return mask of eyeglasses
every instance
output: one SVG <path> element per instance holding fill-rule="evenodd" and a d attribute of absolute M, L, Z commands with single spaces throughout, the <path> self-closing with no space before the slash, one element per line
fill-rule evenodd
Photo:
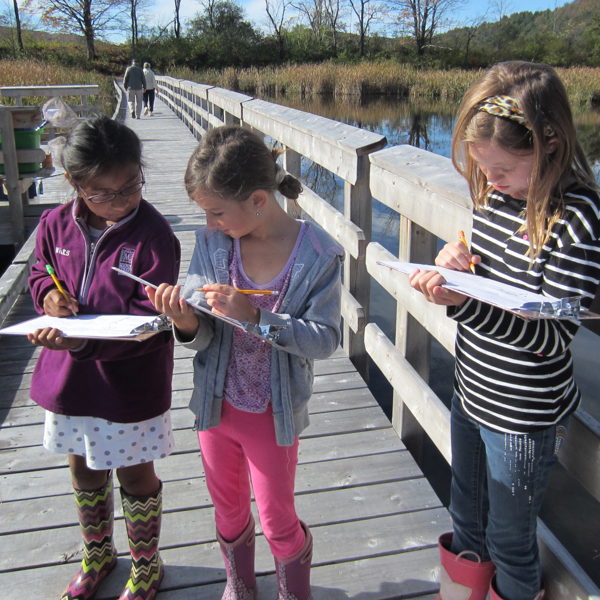
<path fill-rule="evenodd" d="M 105 203 L 113 200 L 117 195 L 128 196 L 132 195 L 140 191 L 145 183 L 145 179 L 126 187 L 119 191 L 110 193 L 91 196 L 87 196 L 83 190 L 78 186 L 79 190 L 85 197 L 89 201 L 95 204 Z"/>

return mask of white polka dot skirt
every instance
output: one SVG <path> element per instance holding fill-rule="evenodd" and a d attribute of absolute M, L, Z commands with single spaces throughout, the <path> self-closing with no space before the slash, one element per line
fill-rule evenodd
<path fill-rule="evenodd" d="M 43 444 L 46 449 L 59 454 L 73 454 L 85 457 L 87 466 L 94 470 L 106 470 L 125 467 L 156 460 L 168 456 L 175 448 L 169 411 L 157 417 L 137 423 L 117 423 L 93 417 L 77 417 L 61 415 L 46 411 Z"/>

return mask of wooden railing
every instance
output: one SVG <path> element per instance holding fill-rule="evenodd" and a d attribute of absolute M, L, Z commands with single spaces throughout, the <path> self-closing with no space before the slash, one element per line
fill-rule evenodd
<path fill-rule="evenodd" d="M 303 157 L 317 163 L 344 181 L 344 215 L 312 191 L 306 188 L 299 201 L 301 208 L 339 241 L 346 251 L 343 304 L 344 348 L 363 376 L 367 373 L 369 358 L 374 361 L 394 388 L 393 424 L 401 439 L 428 435 L 447 461 L 451 461 L 449 411 L 428 385 L 430 368 L 432 335 L 453 355 L 456 324 L 445 316 L 445 308 L 428 303 L 422 295 L 413 291 L 405 276 L 377 264 L 380 259 L 432 263 L 435 256 L 437 239 L 453 240 L 461 228 L 470 238 L 472 207 L 466 184 L 454 170 L 449 159 L 406 145 L 382 149 L 386 142 L 384 137 L 327 119 L 223 89 L 167 77 L 157 77 L 157 94 L 187 125 L 197 138 L 214 126 L 236 123 L 248 126 L 282 144 L 285 150 L 284 166 L 289 173 L 299 176 Z M 600 591 L 540 520 L 539 536 L 549 600 L 597 599 Z M 600 425 L 589 415 L 580 409 L 572 420 L 561 462 L 600 503 Z M 370 243 L 372 196 L 398 213 L 400 220 L 398 257 L 394 256 L 377 243 Z M 368 323 L 370 280 L 372 276 L 397 302 L 396 335 L 394 344 L 376 324 Z"/>
<path fill-rule="evenodd" d="M 0 210 L 0 243 L 5 244 L 13 244 L 17 252 L 24 243 L 28 233 L 26 225 L 28 216 L 32 216 L 37 224 L 40 211 L 25 211 L 28 204 L 27 189 L 36 173 L 19 174 L 18 164 L 42 162 L 47 154 L 41 149 L 23 150 L 16 150 L 14 134 L 13 115 L 24 110 L 22 101 L 24 97 L 50 97 L 59 96 L 80 97 L 79 104 L 71 104 L 71 108 L 83 118 L 87 117 L 89 113 L 99 111 L 99 106 L 87 104 L 87 96 L 98 94 L 98 85 L 76 85 L 74 86 L 33 86 L 13 87 L 9 86 L 0 88 L 0 95 L 4 98 L 14 98 L 16 107 L 0 105 L 0 131 L 2 138 L 2 150 L 0 154 L 0 163 L 4 164 L 5 172 L 4 178 L 9 200 L 10 216 L 9 220 Z M 55 128 L 49 125 L 44 128 L 49 138 L 54 137 Z"/>

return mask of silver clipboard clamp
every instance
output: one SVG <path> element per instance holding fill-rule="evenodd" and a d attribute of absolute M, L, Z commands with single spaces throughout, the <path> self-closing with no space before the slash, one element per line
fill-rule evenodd
<path fill-rule="evenodd" d="M 582 296 L 574 296 L 546 302 L 529 302 L 522 305 L 519 310 L 531 312 L 539 313 L 540 317 L 561 318 L 568 319 L 580 324 L 580 313 L 587 310 L 581 306 Z"/>
<path fill-rule="evenodd" d="M 162 314 L 156 317 L 155 319 L 148 323 L 145 323 L 133 329 L 132 333 L 142 334 L 166 331 L 171 331 L 171 321 L 166 315 Z"/>
<path fill-rule="evenodd" d="M 267 325 L 257 325 L 246 322 L 242 322 L 243 329 L 248 332 L 256 335 L 276 345 L 280 334 L 283 329 L 287 329 L 287 326 Z"/>

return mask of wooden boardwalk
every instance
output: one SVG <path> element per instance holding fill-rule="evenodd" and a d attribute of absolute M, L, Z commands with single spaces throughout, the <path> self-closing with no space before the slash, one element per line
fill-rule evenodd
<path fill-rule="evenodd" d="M 334 357 L 316 363 L 315 393 L 311 403 L 311 425 L 302 435 L 296 485 L 298 514 L 310 525 L 315 540 L 312 577 L 314 600 L 418 598 L 434 599 L 439 579 L 437 536 L 451 527 L 449 516 L 350 361 L 339 351 Z M 43 411 L 29 399 L 30 380 L 38 352 L 23 338 L 0 337 L 0 597 L 4 600 L 57 599 L 78 566 L 82 548 L 66 457 L 48 452 L 42 448 Z M 177 345 L 173 391 L 172 417 L 177 448 L 171 456 L 155 463 L 164 484 L 164 513 L 160 549 L 167 568 L 158 600 L 220 599 L 226 577 L 216 538 L 212 507 L 205 483 L 191 412 L 187 408 L 192 385 L 192 353 Z M 183 123 L 158 100 L 154 117 L 126 121 L 142 137 L 147 162 L 145 195 L 170 221 L 181 242 L 183 253 L 181 279 L 185 277 L 194 242 L 194 230 L 205 221 L 200 210 L 188 200 L 183 187 L 183 172 L 196 141 Z M 117 569 L 100 588 L 97 599 L 117 599 L 128 576 L 130 562 L 119 496 L 116 492 L 115 538 L 120 557 Z M 261 599 L 276 598 L 276 578 L 268 545 L 258 529 L 256 565 Z M 16 302 L 6 324 L 33 317 L 32 301 L 27 293 Z M 59 194 L 59 177 L 45 183 L 46 193 Z"/>

